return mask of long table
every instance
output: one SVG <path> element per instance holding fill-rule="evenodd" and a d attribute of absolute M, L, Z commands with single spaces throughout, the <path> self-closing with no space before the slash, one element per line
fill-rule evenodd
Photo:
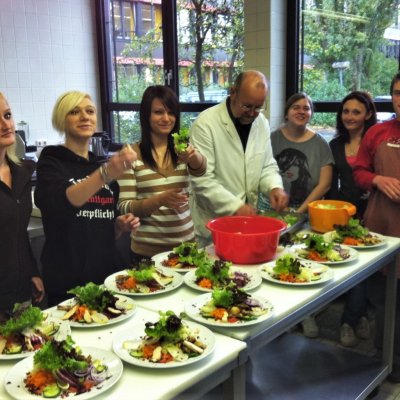
<path fill-rule="evenodd" d="M 124 373 L 118 384 L 105 394 L 107 399 L 125 399 L 134 394 L 137 398 L 156 399 L 168 399 L 173 398 L 194 399 L 199 398 L 218 384 L 225 382 L 226 398 L 241 400 L 246 398 L 246 368 L 254 366 L 254 375 L 260 375 L 260 367 L 262 379 L 270 384 L 266 398 L 293 399 L 316 399 L 331 398 L 333 392 L 338 399 L 362 399 L 390 373 L 393 344 L 396 285 L 394 260 L 400 249 L 400 239 L 388 237 L 386 247 L 360 251 L 356 261 L 335 266 L 333 280 L 321 285 L 302 287 L 289 287 L 264 281 L 253 293 L 264 297 L 271 301 L 274 307 L 274 314 L 271 318 L 259 324 L 238 328 L 209 327 L 216 333 L 217 344 L 215 351 L 209 358 L 185 368 L 164 371 L 138 368 L 131 365 L 124 365 Z M 315 341 L 285 333 L 309 314 L 319 310 L 352 287 L 388 264 L 388 274 L 386 296 L 385 335 L 382 359 L 370 358 L 337 348 L 331 349 Z M 78 344 L 99 347 L 110 350 L 113 334 L 140 320 L 145 321 L 159 311 L 173 310 L 177 313 L 184 311 L 186 302 L 193 300 L 200 292 L 183 285 L 174 291 L 150 297 L 134 297 L 139 307 L 137 314 L 130 319 L 117 325 L 98 329 L 73 329 L 73 336 Z M 4 377 L 7 371 L 15 362 L 0 360 L 0 379 Z M 1 385 L 0 398 L 9 398 Z M 255 271 L 261 266 L 242 266 Z M 340 393 L 345 393 L 346 397 L 340 397 Z"/>
<path fill-rule="evenodd" d="M 391 370 L 393 347 L 395 302 L 396 294 L 395 259 L 400 249 L 400 238 L 386 237 L 387 243 L 384 247 L 360 250 L 357 260 L 333 266 L 334 276 L 332 281 L 320 285 L 301 287 L 290 287 L 264 281 L 253 293 L 264 297 L 271 301 L 274 307 L 274 316 L 262 323 L 241 328 L 210 327 L 215 331 L 247 343 L 246 352 L 241 354 L 238 368 L 234 370 L 235 398 L 244 399 L 246 395 L 246 362 L 262 353 L 265 360 L 269 359 L 280 344 L 273 339 L 285 340 L 285 346 L 291 350 L 286 355 L 280 354 L 271 365 L 267 362 L 262 365 L 265 380 L 273 376 L 274 383 L 269 393 L 271 399 L 277 398 L 286 399 L 285 387 L 296 391 L 296 396 L 289 392 L 287 399 L 321 399 L 332 394 L 332 376 L 336 373 L 334 384 L 346 393 L 347 399 L 363 398 L 385 379 Z M 281 336 L 307 316 L 319 310 L 384 266 L 387 266 L 386 309 L 383 352 L 380 360 L 368 357 L 356 356 L 351 352 L 338 348 L 321 351 L 320 344 L 315 341 L 287 335 L 283 339 Z M 298 385 L 295 390 L 288 383 L 291 378 L 284 372 L 292 363 L 298 347 L 303 354 L 318 354 L 318 369 L 319 383 L 318 390 L 311 395 L 305 386 L 303 395 Z M 184 311 L 185 304 L 200 293 L 195 290 L 185 286 L 160 300 L 155 298 L 141 299 L 139 303 L 142 307 L 152 310 L 172 310 L 179 313 Z M 298 365 L 295 373 L 300 377 L 302 371 L 315 374 L 316 370 Z M 269 372 L 267 367 L 277 368 L 277 358 L 282 370 L 282 374 Z M 261 267 L 257 266 L 242 266 L 252 271 Z M 331 369 L 334 356 L 338 372 Z M 312 363 L 312 359 L 306 357 L 304 361 Z M 321 358 L 325 351 L 327 360 Z M 354 358 L 358 358 L 359 363 L 354 363 Z M 342 387 L 340 381 L 343 377 L 344 381 Z M 324 365 L 328 368 L 324 374 Z M 299 382 L 296 378 L 292 382 Z M 352 366 L 349 372 L 348 366 Z"/>
<path fill-rule="evenodd" d="M 153 400 L 165 400 L 174 398 L 181 399 L 197 399 L 212 389 L 230 378 L 232 370 L 238 367 L 239 354 L 247 348 L 244 342 L 215 333 L 216 343 L 214 351 L 204 359 L 188 366 L 169 369 L 157 369 L 143 368 L 124 363 L 122 378 L 111 388 L 97 397 L 102 399 L 113 400 L 121 400 L 131 398 Z M 157 320 L 158 314 L 154 312 L 138 307 L 137 312 L 129 319 L 117 324 L 98 328 L 73 328 L 72 337 L 79 346 L 89 346 L 112 351 L 112 337 L 121 330 L 125 330 L 137 323 Z M 0 381 L 3 382 L 8 371 L 18 360 L 10 361 L 0 360 Z M 0 387 L 0 400 L 12 399 L 6 391 L 2 383 Z"/>

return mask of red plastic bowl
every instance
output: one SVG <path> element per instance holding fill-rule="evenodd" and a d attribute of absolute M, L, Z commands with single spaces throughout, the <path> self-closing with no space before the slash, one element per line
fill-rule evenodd
<path fill-rule="evenodd" d="M 281 231 L 286 228 L 286 224 L 282 221 L 274 218 L 261 216 L 226 216 L 209 221 L 205 226 L 211 231 L 216 255 L 222 259 L 238 264 L 255 264 L 269 261 L 275 257 Z"/>

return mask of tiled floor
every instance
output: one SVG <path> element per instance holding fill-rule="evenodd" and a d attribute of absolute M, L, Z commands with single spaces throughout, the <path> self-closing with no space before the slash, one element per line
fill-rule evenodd
<path fill-rule="evenodd" d="M 342 299 L 339 299 L 335 302 L 331 303 L 329 307 L 318 314 L 316 318 L 320 329 L 320 338 L 319 340 L 337 343 L 339 347 L 339 335 L 340 319 L 343 309 L 343 303 Z M 374 398 L 374 400 L 400 400 L 400 384 L 396 384 L 385 381 L 380 387 L 378 393 Z M 354 351 L 372 355 L 376 352 L 372 337 L 371 340 L 360 340 L 357 346 L 353 347 Z M 372 335 L 374 331 L 374 324 L 373 315 L 370 315 L 370 323 Z"/>
<path fill-rule="evenodd" d="M 328 308 L 319 313 L 316 318 L 320 331 L 320 336 L 317 340 L 340 346 L 339 341 L 339 336 L 340 318 L 343 308 L 343 303 L 340 298 L 338 301 L 330 304 Z M 400 384 L 395 384 L 385 381 L 379 388 L 379 390 L 375 397 L 372 398 L 375 400 L 400 400 Z M 358 344 L 351 350 L 365 354 L 374 355 L 375 350 L 372 338 L 371 340 L 360 340 Z M 202 400 L 216 400 L 221 398 L 222 391 L 220 387 L 215 390 L 207 394 Z M 249 393 L 255 393 L 248 389 L 247 392 L 247 400 L 265 400 L 261 397 Z M 339 400 L 354 400 L 350 398 L 345 398 L 337 399 L 333 394 L 332 399 Z M 374 326 L 373 317 L 371 316 L 371 322 L 372 334 L 374 330 Z M 297 330 L 297 334 L 301 334 L 301 330 Z M 297 400 L 294 396 L 292 400 Z M 271 399 L 274 400 L 280 400 L 278 399 Z"/>
<path fill-rule="evenodd" d="M 395 384 L 385 381 L 381 386 L 377 396 L 373 398 L 375 399 L 373 400 L 400 400 L 400 384 Z"/>

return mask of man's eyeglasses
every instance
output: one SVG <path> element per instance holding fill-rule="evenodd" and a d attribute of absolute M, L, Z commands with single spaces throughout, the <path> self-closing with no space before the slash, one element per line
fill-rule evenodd
<path fill-rule="evenodd" d="M 265 111 L 266 108 L 264 107 L 257 107 L 245 105 L 240 104 L 239 106 L 244 112 L 248 112 L 252 111 L 256 113 L 260 113 L 264 111 Z"/>

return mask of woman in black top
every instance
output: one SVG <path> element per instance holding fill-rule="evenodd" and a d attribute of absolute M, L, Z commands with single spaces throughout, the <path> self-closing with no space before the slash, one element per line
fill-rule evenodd
<path fill-rule="evenodd" d="M 0 317 L 11 311 L 16 303 L 31 301 L 33 292 L 35 300 L 39 302 L 43 300 L 44 294 L 44 289 L 30 245 L 27 229 L 32 209 L 31 180 L 35 165 L 32 161 L 21 161 L 15 155 L 16 138 L 15 127 L 11 110 L 4 95 L 0 93 L 0 224 L 1 228 L 0 233 Z"/>
<path fill-rule="evenodd" d="M 136 159 L 136 153 L 128 146 L 104 163 L 89 150 L 90 140 L 96 129 L 96 108 L 89 94 L 73 91 L 61 95 L 54 106 L 52 121 L 54 128 L 66 136 L 64 145 L 45 147 L 41 153 L 37 168 L 37 184 L 35 192 L 35 202 L 41 211 L 44 230 L 46 239 L 41 257 L 44 281 L 50 307 L 71 296 L 65 292 L 78 285 L 83 285 L 90 281 L 100 284 L 110 274 L 122 268 L 115 262 L 115 237 L 123 231 L 136 229 L 139 220 L 131 214 L 117 216 L 118 184 L 113 181 L 129 168 Z"/>
<path fill-rule="evenodd" d="M 333 177 L 330 191 L 327 195 L 327 198 L 346 201 L 354 204 L 357 208 L 357 218 L 362 219 L 367 204 L 368 194 L 356 186 L 352 173 L 352 168 L 355 162 L 360 144 L 367 130 L 377 122 L 376 110 L 373 101 L 368 93 L 360 91 L 354 91 L 345 97 L 340 104 L 337 114 L 336 136 L 331 140 L 330 145 L 334 158 Z M 357 338 L 368 339 L 370 335 L 369 322 L 367 318 L 368 301 L 365 281 L 347 292 L 343 315 L 341 321 L 340 341 L 343 346 L 352 347 L 357 343 Z"/>
<path fill-rule="evenodd" d="M 341 103 L 337 112 L 336 135 L 329 143 L 335 160 L 331 188 L 326 198 L 347 201 L 353 204 L 357 207 L 357 215 L 361 220 L 365 210 L 368 194 L 356 186 L 352 174 L 352 165 L 354 164 L 361 141 L 366 131 L 377 122 L 376 110 L 373 101 L 368 93 L 359 91 L 354 91 L 345 97 Z"/>

